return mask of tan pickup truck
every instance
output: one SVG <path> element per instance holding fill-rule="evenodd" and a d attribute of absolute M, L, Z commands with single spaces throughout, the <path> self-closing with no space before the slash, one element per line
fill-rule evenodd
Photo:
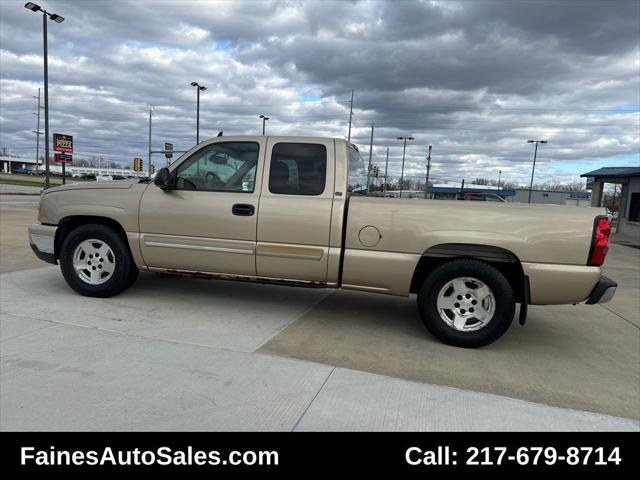
<path fill-rule="evenodd" d="M 122 292 L 134 283 L 139 270 L 311 287 L 333 287 L 404 296 L 417 294 L 419 312 L 428 330 L 444 342 L 462 347 L 477 347 L 491 343 L 503 335 L 512 322 L 516 302 L 521 304 L 519 319 L 524 324 L 528 305 L 608 302 L 615 292 L 616 283 L 600 275 L 611 227 L 603 209 L 505 203 L 376 198 L 366 196 L 367 169 L 356 147 L 340 139 L 300 137 L 239 136 L 213 138 L 192 148 L 168 168 L 160 169 L 154 180 L 81 183 L 53 188 L 42 194 L 38 223 L 29 227 L 30 244 L 38 257 L 60 266 L 68 285 L 83 296 L 108 297 Z"/>

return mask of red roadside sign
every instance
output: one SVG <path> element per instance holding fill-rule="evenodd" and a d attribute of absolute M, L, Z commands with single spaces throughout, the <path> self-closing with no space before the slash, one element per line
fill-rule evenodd
<path fill-rule="evenodd" d="M 60 153 L 55 152 L 57 153 L 54 153 L 54 162 L 57 163 L 72 163 L 72 155 L 68 154 Z"/>
<path fill-rule="evenodd" d="M 53 148 L 54 152 L 58 152 L 62 153 L 69 154 L 73 153 L 73 136 L 69 135 L 54 133 L 53 136 Z"/>

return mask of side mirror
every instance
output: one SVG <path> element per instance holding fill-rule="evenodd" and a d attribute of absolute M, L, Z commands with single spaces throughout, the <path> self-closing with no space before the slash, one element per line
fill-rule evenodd
<path fill-rule="evenodd" d="M 154 184 L 164 190 L 171 190 L 175 188 L 173 181 L 172 176 L 168 168 L 162 167 L 157 173 L 154 179 Z"/>

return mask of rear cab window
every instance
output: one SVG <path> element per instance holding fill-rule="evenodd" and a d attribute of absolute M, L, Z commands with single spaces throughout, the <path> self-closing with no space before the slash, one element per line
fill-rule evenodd
<path fill-rule="evenodd" d="M 323 144 L 279 142 L 275 144 L 272 149 L 269 179 L 269 192 L 276 194 L 301 195 L 314 196 L 320 195 L 325 191 L 327 164 L 327 149 Z"/>
<path fill-rule="evenodd" d="M 367 182 L 367 168 L 364 160 L 355 146 L 348 144 L 347 146 L 348 162 L 348 192 L 352 195 L 367 195 L 368 191 Z"/>

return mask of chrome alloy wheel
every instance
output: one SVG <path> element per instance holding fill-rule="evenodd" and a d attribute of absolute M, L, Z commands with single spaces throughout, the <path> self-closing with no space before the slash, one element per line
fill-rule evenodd
<path fill-rule="evenodd" d="M 483 282 L 471 277 L 460 277 L 447 282 L 440 291 L 437 298 L 437 310 L 442 320 L 449 326 L 456 330 L 464 332 L 476 331 L 486 326 L 492 319 L 495 312 L 496 302 L 494 294 L 490 288 Z"/>
<path fill-rule="evenodd" d="M 80 279 L 89 284 L 94 285 L 99 285 L 108 281 L 111 277 L 115 269 L 115 257 L 113 251 L 104 241 L 95 239 L 89 239 L 80 243 L 76 248 L 73 255 L 73 266 L 76 273 Z"/>

